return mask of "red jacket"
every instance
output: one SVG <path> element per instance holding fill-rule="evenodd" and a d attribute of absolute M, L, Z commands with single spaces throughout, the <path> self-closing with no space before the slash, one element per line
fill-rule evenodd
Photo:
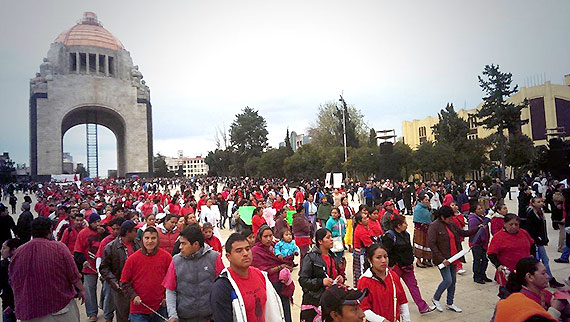
<path fill-rule="evenodd" d="M 370 269 L 368 269 L 358 281 L 357 288 L 360 290 L 367 288 L 369 291 L 368 295 L 362 301 L 360 306 L 363 311 L 369 310 L 383 317 L 389 321 L 395 321 L 395 317 L 399 320 L 400 315 L 399 306 L 408 302 L 399 277 L 396 273 L 390 270 L 387 271 L 387 276 L 383 281 L 373 277 Z M 396 290 L 396 303 L 394 303 L 394 286 Z M 394 309 L 396 312 L 396 316 L 394 316 Z"/>
<path fill-rule="evenodd" d="M 172 254 L 174 247 L 175 244 L 179 236 L 179 231 L 175 229 L 172 231 L 168 232 L 162 227 L 157 227 L 159 240 L 159 246 L 160 248 L 165 250 L 166 251 L 170 254 Z"/>
<path fill-rule="evenodd" d="M 222 245 L 220 241 L 216 236 L 213 236 L 209 239 L 204 239 L 205 243 L 212 247 L 213 250 L 217 251 L 221 255 L 223 250 Z"/>
<path fill-rule="evenodd" d="M 83 228 L 79 228 L 73 227 L 70 230 L 69 227 L 64 230 L 61 241 L 63 243 L 67 246 L 73 256 L 74 253 L 75 245 L 77 237 L 79 233 Z"/>

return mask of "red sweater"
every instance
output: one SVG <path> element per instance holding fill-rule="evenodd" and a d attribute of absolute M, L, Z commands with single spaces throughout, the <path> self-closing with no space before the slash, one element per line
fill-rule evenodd
<path fill-rule="evenodd" d="M 95 256 L 98 250 L 102 239 L 101 235 L 96 231 L 98 230 L 93 230 L 87 227 L 80 231 L 77 237 L 75 244 L 74 252 L 83 254 L 87 262 L 90 264 L 91 268 L 87 268 L 85 267 L 82 269 L 82 273 L 87 274 L 97 274 Z"/>
<path fill-rule="evenodd" d="M 221 255 L 223 250 L 222 245 L 220 241 L 217 237 L 212 235 L 213 236 L 209 239 L 204 239 L 205 243 L 212 247 L 212 249 L 216 251 Z"/>
<path fill-rule="evenodd" d="M 172 256 L 164 250 L 159 248 L 157 252 L 153 255 L 145 255 L 142 249 L 129 256 L 126 261 L 121 276 L 121 283 L 131 283 L 134 290 L 144 303 L 150 307 L 155 311 L 159 309 L 161 301 L 165 298 L 165 288 L 162 284 L 172 260 Z M 130 313 L 135 314 L 150 314 L 153 313 L 142 305 L 134 305 L 132 301 L 130 303 Z"/>
<path fill-rule="evenodd" d="M 363 247 L 369 247 L 372 243 L 370 232 L 368 228 L 363 226 L 363 225 L 358 224 L 360 225 L 357 225 L 354 232 L 353 245 L 355 249 L 360 249 Z"/>
<path fill-rule="evenodd" d="M 256 236 L 259 229 L 263 224 L 267 224 L 266 223 L 265 219 L 261 216 L 257 215 L 254 215 L 252 218 L 252 231 L 254 235 L 255 236 Z"/>
<path fill-rule="evenodd" d="M 359 280 L 357 286 L 358 290 L 369 289 L 369 294 L 362 301 L 360 306 L 363 311 L 369 310 L 385 318 L 389 321 L 395 321 L 394 312 L 394 306 L 396 306 L 396 316 L 399 322 L 400 315 L 399 306 L 408 302 L 399 277 L 395 272 L 388 270 L 387 275 L 384 281 L 371 277 L 369 269 Z M 396 289 L 396 303 L 394 303 L 394 285 Z"/>

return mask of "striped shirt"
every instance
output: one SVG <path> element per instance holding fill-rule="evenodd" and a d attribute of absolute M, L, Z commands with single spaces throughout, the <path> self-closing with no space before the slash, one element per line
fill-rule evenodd
<path fill-rule="evenodd" d="M 33 238 L 32 240 L 19 247 L 12 258 L 9 270 L 9 278 L 14 292 L 16 316 L 20 320 L 29 320 L 57 312 L 65 307 L 77 294 L 74 285 L 81 277 L 73 258 L 68 249 L 63 243 L 42 238 Z"/>

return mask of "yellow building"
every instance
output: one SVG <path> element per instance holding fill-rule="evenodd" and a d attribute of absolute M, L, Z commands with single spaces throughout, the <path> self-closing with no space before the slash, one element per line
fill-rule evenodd
<path fill-rule="evenodd" d="M 550 133 L 560 132 L 564 137 L 570 137 L 570 75 L 565 75 L 565 85 L 552 84 L 548 82 L 532 87 L 523 87 L 514 95 L 507 100 L 517 105 L 526 98 L 529 102 L 529 106 L 522 109 L 521 114 L 521 119 L 526 119 L 530 121 L 521 127 L 521 132 L 531 138 L 535 145 L 546 145 Z M 429 116 L 422 120 L 402 121 L 402 134 L 404 142 L 414 149 L 426 141 L 434 141 L 435 139 L 432 127 L 439 122 L 438 116 Z M 495 131 L 477 125 L 473 120 L 473 115 L 483 106 L 482 102 L 474 109 L 457 111 L 458 116 L 468 121 L 470 126 L 469 139 L 487 137 Z"/>

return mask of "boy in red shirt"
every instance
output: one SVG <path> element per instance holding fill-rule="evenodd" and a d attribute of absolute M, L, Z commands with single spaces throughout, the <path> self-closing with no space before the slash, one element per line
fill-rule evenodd
<path fill-rule="evenodd" d="M 217 252 L 221 255 L 223 251 L 222 246 L 220 241 L 217 237 L 213 235 L 213 227 L 212 223 L 208 222 L 205 222 L 202 226 L 202 232 L 204 236 L 204 242 L 210 246 Z"/>
<path fill-rule="evenodd" d="M 122 288 L 131 300 L 129 321 L 162 321 L 162 317 L 166 317 L 167 315 L 165 296 L 165 288 L 162 284 L 172 260 L 172 256 L 166 251 L 158 247 L 158 230 L 154 227 L 149 227 L 143 232 L 142 241 L 143 247 L 138 251 L 129 256 L 126 261 L 120 279 Z"/>

